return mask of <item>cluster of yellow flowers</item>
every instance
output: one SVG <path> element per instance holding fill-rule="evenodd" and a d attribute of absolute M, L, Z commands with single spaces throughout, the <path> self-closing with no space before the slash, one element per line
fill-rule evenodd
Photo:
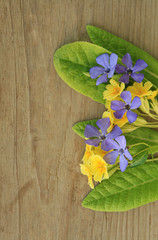
<path fill-rule="evenodd" d="M 107 167 L 108 164 L 105 162 L 103 158 L 104 156 L 107 152 L 103 151 L 100 146 L 96 147 L 88 145 L 86 145 L 86 148 L 85 153 L 82 160 L 83 164 L 80 164 L 82 174 L 87 176 L 88 178 L 88 183 L 92 189 L 93 187 L 94 189 L 93 179 L 97 182 L 101 182 L 102 179 L 106 179 L 109 178 Z"/>
<path fill-rule="evenodd" d="M 154 115 L 150 112 L 150 110 L 158 114 L 158 102 L 155 98 L 158 94 L 158 90 L 152 91 L 151 89 L 153 85 L 150 81 L 147 81 L 143 86 L 143 82 L 140 83 L 134 82 L 132 86 L 128 86 L 126 90 L 131 92 L 132 98 L 133 98 L 137 96 L 141 99 L 142 106 L 141 104 L 140 110 L 151 117 L 155 119 Z M 111 127 L 112 129 L 113 125 L 119 125 L 117 126 L 122 127 L 129 122 L 128 121 L 126 114 L 127 113 L 125 113 L 121 120 L 116 118 L 115 117 L 113 113 L 115 112 L 111 109 L 111 101 L 116 100 L 121 100 L 120 95 L 124 90 L 125 89 L 125 85 L 124 83 L 120 83 L 116 81 L 113 79 L 111 79 L 109 84 L 106 87 L 106 89 L 103 94 L 104 99 L 106 99 L 106 103 L 105 106 L 107 110 L 104 112 L 102 117 L 109 117 L 111 122 Z M 136 121 L 134 122 L 130 128 L 122 128 L 123 132 L 125 132 L 133 130 L 143 125 L 143 126 L 147 123 L 145 119 L 140 116 L 144 114 L 138 113 L 138 117 Z"/>
<path fill-rule="evenodd" d="M 108 152 L 103 151 L 100 146 L 96 147 L 88 145 L 86 145 L 86 149 L 82 160 L 83 164 L 80 164 L 82 174 L 88 176 L 88 183 L 92 189 L 94 187 L 93 180 L 100 183 L 104 179 L 109 178 L 108 170 L 109 164 L 107 164 L 103 158 Z M 144 114 L 140 113 L 135 123 L 130 126 L 133 126 L 129 128 L 128 119 L 127 120 L 126 112 L 122 118 L 123 119 L 118 119 L 114 117 L 114 112 L 111 108 L 111 101 L 116 100 L 121 100 L 120 95 L 125 89 L 125 84 L 122 82 L 121 84 L 113 79 L 111 79 L 109 84 L 106 87 L 106 89 L 103 94 L 103 98 L 107 100 L 105 106 L 107 110 L 103 114 L 103 118 L 110 118 L 110 126 L 107 132 L 110 132 L 114 125 L 118 125 L 121 129 L 126 123 L 128 126 L 127 128 L 124 128 L 124 132 L 133 130 L 137 127 L 147 124 L 146 119 L 139 117 Z M 141 104 L 140 110 L 154 119 L 158 120 L 158 117 L 152 113 L 154 112 L 158 115 L 158 103 L 155 98 L 158 94 L 158 90 L 154 91 L 151 90 L 153 84 L 149 81 L 145 83 L 140 83 L 134 82 L 132 86 L 127 87 L 126 91 L 127 90 L 131 92 L 133 98 L 137 95 L 141 100 L 142 106 Z"/>

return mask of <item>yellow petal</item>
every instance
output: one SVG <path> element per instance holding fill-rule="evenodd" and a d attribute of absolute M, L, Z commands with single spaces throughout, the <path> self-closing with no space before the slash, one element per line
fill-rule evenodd
<path fill-rule="evenodd" d="M 147 91 L 152 87 L 152 83 L 149 81 L 145 83 L 143 87 L 143 83 L 142 82 L 140 83 L 135 82 L 133 85 L 133 86 L 128 87 L 127 90 L 131 92 L 132 96 L 132 97 L 139 96 L 137 97 L 142 97 L 146 96 L 151 95 L 151 91 Z"/>
<path fill-rule="evenodd" d="M 90 171 L 92 174 L 93 176 L 94 174 L 94 180 L 97 181 L 101 181 L 102 178 L 104 173 L 107 171 L 107 164 L 104 160 L 103 158 L 98 155 L 95 155 L 90 158 L 89 167 Z"/>
<path fill-rule="evenodd" d="M 104 174 L 103 178 L 106 179 L 110 178 L 109 177 L 108 171 L 107 170 Z"/>
<path fill-rule="evenodd" d="M 85 164 L 91 156 L 94 155 L 92 148 L 93 147 L 87 144 L 86 147 L 86 149 L 84 155 L 82 159 L 82 160 Z"/>
<path fill-rule="evenodd" d="M 89 176 L 90 175 L 90 171 L 86 165 L 82 164 L 80 164 L 81 173 L 84 175 Z"/>
<path fill-rule="evenodd" d="M 112 100 L 118 96 L 120 95 L 123 90 L 125 86 L 125 84 L 123 83 L 120 84 L 113 79 L 111 79 L 110 82 L 112 84 L 108 84 L 106 87 L 106 89 L 103 94 L 104 99 L 111 100 Z"/>
<path fill-rule="evenodd" d="M 105 105 L 106 109 L 110 110 L 111 108 L 111 101 L 110 100 L 106 100 L 106 101 Z"/>
<path fill-rule="evenodd" d="M 101 182 L 103 174 L 102 172 L 98 171 L 94 174 L 94 181 Z"/>
<path fill-rule="evenodd" d="M 152 93 L 146 98 L 152 100 L 153 102 L 154 98 L 158 95 L 158 90 L 154 90 L 156 91 L 149 91 Z"/>
<path fill-rule="evenodd" d="M 110 80 L 111 85 L 113 85 L 115 87 L 119 87 L 119 83 L 113 79 Z"/>
<path fill-rule="evenodd" d="M 92 175 L 89 175 L 88 178 L 88 183 L 89 185 L 93 190 L 94 186 L 92 178 Z"/>
<path fill-rule="evenodd" d="M 107 100 L 111 100 L 115 98 L 115 97 L 112 93 L 107 90 L 106 89 L 103 93 L 103 98 Z"/>
<path fill-rule="evenodd" d="M 100 146 L 96 147 L 95 146 L 94 153 L 96 155 L 98 155 L 102 157 L 102 158 L 108 153 L 100 148 L 102 147 Z"/>
<path fill-rule="evenodd" d="M 144 89 L 147 91 L 154 85 L 149 81 L 144 84 Z"/>
<path fill-rule="evenodd" d="M 88 183 L 91 188 L 94 188 L 94 185 L 92 179 L 92 175 L 89 169 L 86 165 L 82 164 L 80 164 L 81 173 L 84 175 L 86 175 L 88 178 Z"/>
<path fill-rule="evenodd" d="M 112 91 L 113 90 L 113 86 L 110 84 L 109 83 L 106 87 L 106 88 L 108 91 Z"/>
<path fill-rule="evenodd" d="M 121 86 L 121 93 L 124 89 L 125 87 L 125 85 L 122 81 Z"/>

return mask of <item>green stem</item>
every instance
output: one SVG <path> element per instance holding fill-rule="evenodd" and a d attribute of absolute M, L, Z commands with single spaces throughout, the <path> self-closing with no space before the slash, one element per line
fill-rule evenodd
<path fill-rule="evenodd" d="M 146 162 L 151 162 L 158 161 L 158 158 L 155 158 L 151 159 L 147 159 Z M 128 162 L 128 165 L 131 165 L 132 163 L 133 162 Z"/>
<path fill-rule="evenodd" d="M 150 150 L 150 146 L 149 148 L 143 149 L 143 150 L 139 152 L 134 155 L 133 154 L 133 158 L 139 154 L 148 150 Z"/>
<path fill-rule="evenodd" d="M 158 117 L 155 115 L 151 113 L 148 113 L 148 115 L 152 118 L 156 120 L 158 120 Z"/>
<path fill-rule="evenodd" d="M 157 114 L 156 116 L 155 114 L 148 112 L 150 113 L 145 114 L 147 113 L 142 114 L 144 113 L 139 112 L 139 115 L 144 116 L 149 116 L 154 119 L 157 120 L 158 120 Z M 150 110 L 152 110 L 151 108 Z"/>
<path fill-rule="evenodd" d="M 135 143 L 137 144 L 130 145 L 129 148 L 139 145 L 145 145 L 149 147 L 149 145 L 145 143 Z"/>
<path fill-rule="evenodd" d="M 154 128 L 158 128 L 158 125 L 154 124 L 156 125 L 152 125 L 148 124 L 149 125 L 141 125 L 141 127 Z"/>
<path fill-rule="evenodd" d="M 149 162 L 158 161 L 158 158 L 155 158 L 151 159 L 147 159 L 146 162 Z"/>
<path fill-rule="evenodd" d="M 139 115 L 142 116 L 148 116 L 148 114 L 143 113 L 145 114 L 139 112 Z"/>
<path fill-rule="evenodd" d="M 117 162 L 116 165 L 112 166 L 113 167 L 108 168 L 109 177 L 113 175 L 119 168 L 119 162 Z"/>

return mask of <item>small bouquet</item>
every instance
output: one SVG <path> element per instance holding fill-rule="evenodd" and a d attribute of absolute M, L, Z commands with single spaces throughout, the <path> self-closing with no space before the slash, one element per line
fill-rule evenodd
<path fill-rule="evenodd" d="M 142 50 L 128 42 L 94 26 L 88 25 L 87 30 L 88 34 L 93 44 L 86 42 L 77 42 L 63 46 L 56 51 L 54 57 L 54 63 L 56 70 L 59 75 L 70 87 L 100 103 L 105 104 L 105 110 L 100 118 L 77 123 L 73 126 L 73 130 L 81 137 L 85 139 L 85 152 L 80 165 L 81 173 L 88 177 L 88 183 L 92 190 L 82 202 L 82 206 L 98 211 L 125 211 L 135 208 L 153 201 L 158 200 L 158 157 L 155 155 L 158 151 L 158 132 L 154 129 L 158 128 L 158 61 Z M 95 186 L 98 181 L 100 183 Z"/>

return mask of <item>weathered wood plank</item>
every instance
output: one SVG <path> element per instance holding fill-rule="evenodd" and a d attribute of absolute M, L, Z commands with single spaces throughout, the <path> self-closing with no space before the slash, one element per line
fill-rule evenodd
<path fill-rule="evenodd" d="M 71 128 L 74 123 L 81 120 L 100 117 L 104 110 L 104 106 L 94 102 L 71 89 L 62 81 L 56 73 L 53 65 L 52 58 L 55 50 L 62 45 L 78 40 L 88 40 L 85 28 L 86 24 L 93 24 L 109 31 L 131 42 L 145 50 L 158 59 L 158 19 L 157 15 L 158 5 L 158 0 L 99 0 L 27 0 L 5 0 L 0 0 L 0 43 L 1 48 L 0 63 L 0 108 L 1 112 L 0 121 L 1 136 L 0 145 L 0 239 L 12 240 L 84 240 L 108 239 L 113 240 L 158 240 L 157 218 L 158 212 L 158 202 L 152 203 L 137 209 L 122 213 L 107 213 L 95 212 L 81 207 L 81 201 L 90 189 L 87 184 L 87 179 L 80 174 L 79 164 L 84 150 L 84 141 L 72 132 Z"/>

